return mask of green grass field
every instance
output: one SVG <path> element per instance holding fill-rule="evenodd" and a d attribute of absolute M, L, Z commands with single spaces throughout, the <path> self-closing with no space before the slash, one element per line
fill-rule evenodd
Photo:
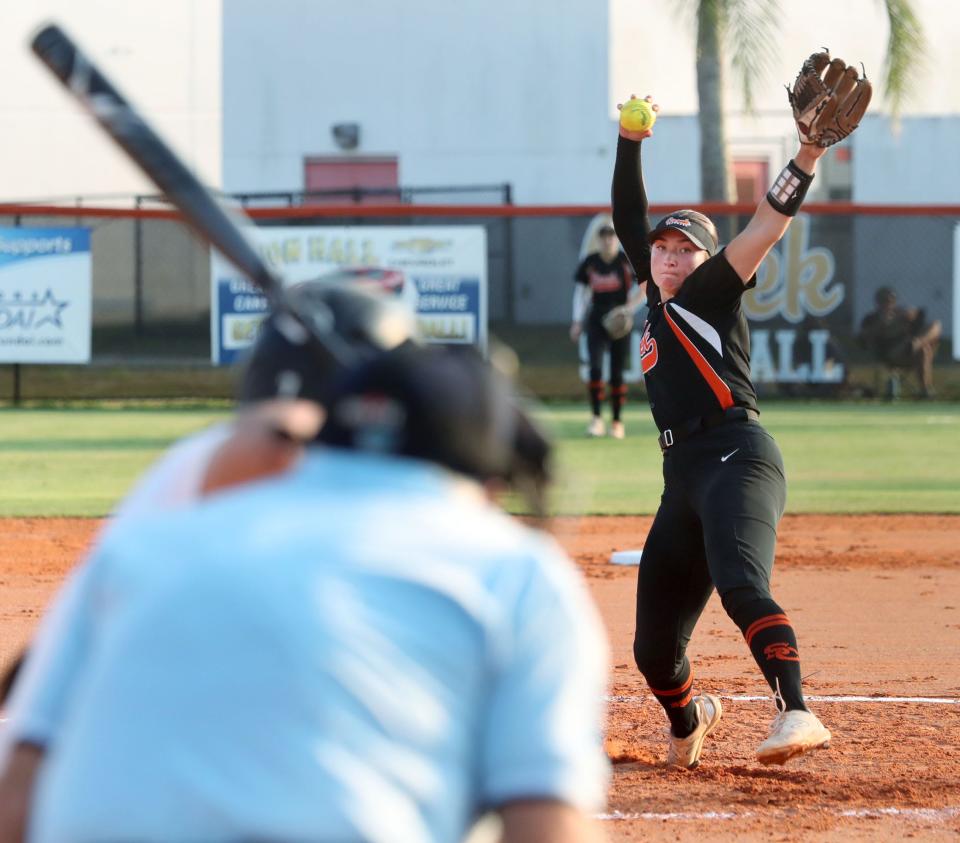
<path fill-rule="evenodd" d="M 25 515 L 64 516 L 100 516 L 107 514 L 136 478 L 162 451 L 178 438 L 227 416 L 226 409 L 201 409 L 171 410 L 155 408 L 0 410 L 0 516 Z"/>
<path fill-rule="evenodd" d="M 788 479 L 788 512 L 960 512 L 960 404 L 902 404 L 826 403 L 810 404 L 766 402 L 762 404 L 762 422 L 775 437 L 783 453 Z M 625 440 L 590 440 L 583 436 L 587 417 L 583 408 L 566 405 L 551 408 L 550 418 L 561 443 L 561 480 L 554 504 L 561 512 L 608 514 L 645 513 L 655 512 L 662 486 L 661 457 L 655 440 L 657 432 L 645 408 L 635 404 L 626 417 L 629 437 Z"/>
<path fill-rule="evenodd" d="M 895 405 L 836 403 L 807 404 L 766 402 L 763 406 L 763 422 L 778 440 L 784 455 L 789 483 L 788 512 L 960 512 L 960 403 L 904 403 Z M 105 406 L 79 409 L 0 409 L 0 516 L 99 516 L 106 515 L 143 469 L 175 439 L 229 415 L 224 407 L 182 408 Z M 628 439 L 588 440 L 584 435 L 586 408 L 580 403 L 545 406 L 544 418 L 558 439 L 558 481 L 553 497 L 553 510 L 566 514 L 637 514 L 654 512 L 659 499 L 661 458 L 655 439 L 655 429 L 644 406 L 632 405 L 627 410 Z"/>

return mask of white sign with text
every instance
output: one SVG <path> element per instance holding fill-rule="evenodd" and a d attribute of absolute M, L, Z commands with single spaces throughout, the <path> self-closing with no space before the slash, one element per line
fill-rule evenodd
<path fill-rule="evenodd" d="M 92 292 L 91 233 L 89 228 L 37 228 L 1 227 L 0 232 L 0 363 L 89 363 L 91 355 Z"/>
<path fill-rule="evenodd" d="M 352 280 L 373 284 L 407 302 L 417 315 L 421 336 L 430 343 L 473 344 L 485 350 L 487 341 L 487 255 L 486 232 L 482 226 L 445 226 L 295 227 L 253 227 L 249 233 L 270 264 L 287 284 L 317 279 Z M 215 250 L 211 257 L 211 359 L 218 364 L 231 364 L 252 344 L 267 310 L 267 299 Z"/>

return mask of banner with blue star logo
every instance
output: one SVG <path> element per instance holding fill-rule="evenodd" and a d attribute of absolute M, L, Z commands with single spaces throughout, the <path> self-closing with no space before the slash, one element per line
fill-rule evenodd
<path fill-rule="evenodd" d="M 91 354 L 92 264 L 91 257 L 91 232 L 89 228 L 40 228 L 0 227 L 0 363 L 89 363 Z"/>

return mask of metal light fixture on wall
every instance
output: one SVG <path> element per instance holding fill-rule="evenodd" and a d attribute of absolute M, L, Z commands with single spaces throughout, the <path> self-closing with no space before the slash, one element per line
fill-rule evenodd
<path fill-rule="evenodd" d="M 352 150 L 358 148 L 360 141 L 360 127 L 358 123 L 344 123 L 334 124 L 331 129 L 332 135 L 335 142 L 338 147 L 343 150 Z"/>

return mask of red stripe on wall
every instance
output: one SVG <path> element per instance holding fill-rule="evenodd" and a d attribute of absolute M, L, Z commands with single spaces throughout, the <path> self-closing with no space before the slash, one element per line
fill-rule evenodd
<path fill-rule="evenodd" d="M 257 206 L 242 209 L 246 215 L 256 219 L 371 217 L 452 217 L 456 218 L 501 217 L 515 218 L 585 216 L 610 212 L 610 205 L 526 205 L 417 205 L 392 203 L 380 205 L 307 205 L 272 207 Z M 19 203 L 1 203 L 0 210 L 1 215 L 72 217 L 105 217 L 154 219 L 183 219 L 178 211 L 171 209 L 118 208 L 114 207 Z M 870 205 L 845 202 L 808 203 L 803 206 L 804 214 L 815 215 L 904 216 L 960 216 L 960 205 Z M 713 203 L 699 203 L 697 209 L 708 215 L 732 214 L 751 215 L 756 209 L 756 203 Z M 670 204 L 650 205 L 650 213 L 662 214 L 683 206 L 683 201 Z"/>

